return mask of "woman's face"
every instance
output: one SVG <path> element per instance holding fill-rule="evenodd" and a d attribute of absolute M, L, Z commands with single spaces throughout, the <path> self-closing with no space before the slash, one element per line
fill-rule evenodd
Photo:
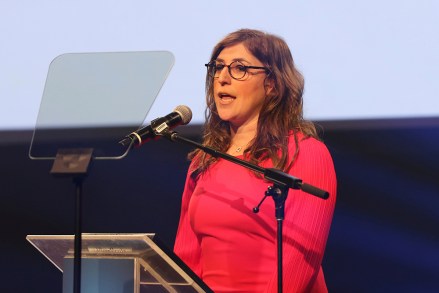
<path fill-rule="evenodd" d="M 233 79 L 230 75 L 227 67 L 225 67 L 219 72 L 218 77 L 214 78 L 213 87 L 214 99 L 219 116 L 222 120 L 229 121 L 233 127 L 238 127 L 256 123 L 264 101 L 270 90 L 270 86 L 264 86 L 266 75 L 265 71 L 260 69 L 248 69 L 246 77 L 242 80 Z M 241 43 L 223 49 L 218 56 L 216 61 L 225 65 L 229 65 L 235 61 L 240 61 L 243 65 L 250 66 L 264 66 L 261 62 L 246 49 L 244 45 Z"/>

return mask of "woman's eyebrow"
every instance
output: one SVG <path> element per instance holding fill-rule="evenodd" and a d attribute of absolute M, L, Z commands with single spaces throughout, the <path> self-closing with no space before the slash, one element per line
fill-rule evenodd
<path fill-rule="evenodd" d="M 239 57 L 237 58 L 233 58 L 231 63 L 237 61 L 243 62 L 250 63 L 250 62 L 243 58 Z M 224 62 L 224 59 L 220 58 L 218 58 L 214 60 L 221 62 L 225 63 Z"/>

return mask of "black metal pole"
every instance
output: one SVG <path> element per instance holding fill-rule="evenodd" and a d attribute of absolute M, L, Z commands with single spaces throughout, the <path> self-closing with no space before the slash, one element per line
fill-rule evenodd
<path fill-rule="evenodd" d="M 76 186 L 75 209 L 75 226 L 74 249 L 74 260 L 73 293 L 80 293 L 81 289 L 81 274 L 82 240 L 82 187 L 83 177 L 77 177 L 73 179 Z"/>
<path fill-rule="evenodd" d="M 283 220 L 278 219 L 277 222 L 277 248 L 278 274 L 278 293 L 282 293 L 283 291 L 283 264 L 282 266 L 283 258 L 283 241 L 282 237 L 283 231 Z"/>
<path fill-rule="evenodd" d="M 59 149 L 51 169 L 51 174 L 62 177 L 69 176 L 73 177 L 73 182 L 75 186 L 75 201 L 74 224 L 75 235 L 74 238 L 74 254 L 73 277 L 73 293 L 80 293 L 81 289 L 81 274 L 82 230 L 82 211 L 83 181 L 87 174 L 89 166 L 92 160 L 93 148 L 80 148 L 76 149 Z"/>
<path fill-rule="evenodd" d="M 283 223 L 285 216 L 285 203 L 288 195 L 289 187 L 283 184 L 278 184 L 276 183 L 269 187 L 268 188 L 265 194 L 266 196 L 270 196 L 273 198 L 275 205 L 275 217 L 277 221 L 277 269 L 278 279 L 277 277 L 278 285 L 278 293 L 283 293 Z"/>

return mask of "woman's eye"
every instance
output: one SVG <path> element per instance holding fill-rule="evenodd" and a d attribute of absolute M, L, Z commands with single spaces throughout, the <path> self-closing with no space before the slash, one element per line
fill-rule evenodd
<path fill-rule="evenodd" d="M 237 65 L 236 64 L 235 69 L 242 72 L 246 72 L 247 71 L 247 67 L 243 65 Z"/>
<path fill-rule="evenodd" d="M 222 70 L 225 66 L 222 64 L 216 64 L 214 68 L 215 68 L 215 71 L 222 71 Z"/>

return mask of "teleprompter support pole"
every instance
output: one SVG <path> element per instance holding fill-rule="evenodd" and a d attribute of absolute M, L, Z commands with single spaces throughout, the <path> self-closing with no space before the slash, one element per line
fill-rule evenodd
<path fill-rule="evenodd" d="M 80 293 L 81 289 L 81 274 L 82 240 L 82 208 L 83 186 L 83 182 L 87 174 L 92 157 L 93 149 L 60 149 L 57 154 L 50 173 L 59 177 L 72 177 L 75 188 L 75 226 L 74 249 L 73 292 L 76 293 Z"/>

